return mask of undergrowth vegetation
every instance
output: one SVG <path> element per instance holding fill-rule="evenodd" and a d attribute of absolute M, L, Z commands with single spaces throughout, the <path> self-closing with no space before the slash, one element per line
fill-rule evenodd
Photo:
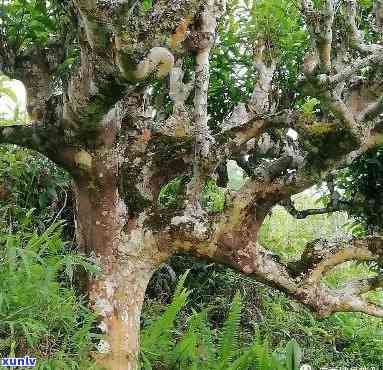
<path fill-rule="evenodd" d="M 0 146 L 0 205 L 1 209 L 0 226 L 2 230 L 12 231 L 17 229 L 27 213 L 32 209 L 36 210 L 31 220 L 32 228 L 38 228 L 42 233 L 49 224 L 60 219 L 60 217 L 71 220 L 71 212 L 70 205 L 71 201 L 70 192 L 70 183 L 68 175 L 63 171 L 59 169 L 44 157 L 36 153 L 10 146 Z"/>
<path fill-rule="evenodd" d="M 90 330 L 95 317 L 77 296 L 75 291 L 71 285 L 73 278 L 73 271 L 79 266 L 90 272 L 96 272 L 95 267 L 83 257 L 67 250 L 65 244 L 61 239 L 61 229 L 60 224 L 53 224 L 40 234 L 30 230 L 33 215 L 30 211 L 16 232 L 0 236 L 1 247 L 0 255 L 0 352 L 3 357 L 12 356 L 21 357 L 27 355 L 36 357 L 38 361 L 37 369 L 79 369 L 92 368 L 88 358 L 92 343 Z"/>
<path fill-rule="evenodd" d="M 238 291 L 241 297 L 241 311 L 236 311 L 237 317 L 235 332 L 241 351 L 234 352 L 238 359 L 253 348 L 263 348 L 264 353 L 277 359 L 282 358 L 292 340 L 297 342 L 296 347 L 301 349 L 302 363 L 310 364 L 314 369 L 326 366 L 340 367 L 365 366 L 380 368 L 383 356 L 383 323 L 380 319 L 361 314 L 349 313 L 339 313 L 323 320 L 318 320 L 304 307 L 280 293 L 251 280 L 224 267 L 195 260 L 184 254 L 171 259 L 156 275 L 149 286 L 142 319 L 144 328 L 144 364 L 149 369 L 149 362 L 153 369 L 192 369 L 197 368 L 218 369 L 219 360 L 215 357 L 220 351 L 219 340 L 232 310 L 238 300 Z M 275 207 L 260 231 L 260 242 L 276 254 L 286 263 L 298 259 L 306 243 L 311 240 L 331 236 L 334 240 L 351 238 L 354 232 L 361 232 L 355 226 L 355 221 L 342 212 L 325 215 L 315 215 L 302 220 L 294 219 L 283 207 Z M 334 288 L 347 279 L 368 276 L 374 273 L 361 263 L 344 263 L 326 277 L 326 283 Z M 323 191 L 316 189 L 301 194 L 293 199 L 298 209 L 323 206 Z M 191 269 L 185 281 L 184 299 L 171 298 L 176 280 L 187 269 Z M 256 355 L 249 360 L 253 367 L 247 363 L 241 367 L 234 367 L 235 359 L 225 364 L 227 369 L 268 369 L 257 364 Z M 231 170 L 231 187 L 236 188 L 241 185 L 243 173 L 234 166 Z M 378 291 L 369 297 L 375 301 L 383 303 L 383 294 Z M 201 362 L 213 358 L 213 367 L 202 367 Z M 155 337 L 160 327 L 167 333 L 165 337 Z M 147 338 L 154 327 L 154 340 L 150 343 Z M 162 341 L 166 342 L 165 349 L 156 346 Z M 175 366 L 182 360 L 186 362 L 180 367 Z M 279 369 L 274 363 L 271 368 Z"/>
<path fill-rule="evenodd" d="M 305 308 L 279 293 L 221 266 L 194 260 L 184 254 L 173 258 L 155 274 L 148 289 L 142 319 L 142 369 L 271 369 L 276 370 L 299 369 L 298 363 L 307 363 L 316 368 L 329 365 L 338 367 L 365 366 L 380 366 L 383 355 L 383 324 L 381 320 L 360 314 L 337 314 L 320 322 Z M 99 338 L 95 315 L 88 310 L 75 282 L 77 271 L 97 272 L 97 267 L 75 251 L 72 223 L 72 204 L 68 176 L 43 158 L 30 152 L 12 147 L 0 147 L 0 356 L 35 356 L 38 360 L 38 370 L 97 369 L 91 355 Z M 261 229 L 260 242 L 286 262 L 297 260 L 307 241 L 330 235 L 340 239 L 351 237 L 355 229 L 354 221 L 342 213 L 313 216 L 303 220 L 295 220 L 281 207 L 276 207 Z M 220 212 L 225 204 L 225 192 L 211 179 L 207 183 L 201 197 L 205 209 L 210 212 Z M 338 286 L 346 278 L 355 278 L 372 274 L 363 264 L 343 264 L 327 277 L 326 282 L 331 286 Z M 162 189 L 158 202 L 161 206 L 170 207 L 181 199 L 188 179 L 177 178 Z M 296 208 L 320 206 L 321 197 L 311 192 L 302 194 L 295 199 Z M 233 165 L 230 171 L 230 188 L 235 189 L 242 185 L 243 173 Z M 381 302 L 383 297 L 378 291 L 371 299 Z"/>
<path fill-rule="evenodd" d="M 74 286 L 75 275 L 79 270 L 97 274 L 97 268 L 86 258 L 74 251 L 71 228 L 63 224 L 63 219 L 71 214 L 69 207 L 70 201 L 68 178 L 64 172 L 60 171 L 44 158 L 30 152 L 12 147 L 0 147 L 0 154 L 0 345 L 0 357 L 19 357 L 28 356 L 37 358 L 37 370 L 82 370 L 95 368 L 88 353 L 93 349 L 94 335 L 91 330 L 96 316 L 87 308 L 86 303 L 80 296 Z"/>
<path fill-rule="evenodd" d="M 190 292 L 183 287 L 187 274 L 183 274 L 177 285 L 174 297 L 172 301 L 158 320 L 154 321 L 144 328 L 142 335 L 142 342 L 141 346 L 143 363 L 143 369 L 148 370 L 155 368 L 192 370 L 197 369 L 216 370 L 225 369 L 234 370 L 238 369 L 289 370 L 295 370 L 299 368 L 302 353 L 300 348 L 295 340 L 290 341 L 283 352 L 272 353 L 267 344 L 256 338 L 249 346 L 240 346 L 238 340 L 241 315 L 241 297 L 239 293 L 235 294 L 226 318 L 221 327 L 217 329 L 212 329 L 209 324 L 208 315 L 209 308 L 199 312 L 193 311 L 184 324 L 185 332 L 180 336 L 175 329 L 175 318 L 187 304 Z"/>
<path fill-rule="evenodd" d="M 161 340 L 152 340 L 152 346 L 144 345 L 145 365 L 149 361 L 153 369 L 182 369 L 186 367 L 175 367 L 172 362 L 180 349 L 180 342 L 188 339 L 202 358 L 207 345 L 199 342 L 193 342 L 193 338 L 201 339 L 203 335 L 193 323 L 196 316 L 203 320 L 202 329 L 208 331 L 213 339 L 213 355 L 219 350 L 219 336 L 231 309 L 233 300 L 239 292 L 241 296 L 241 304 L 240 317 L 236 331 L 239 348 L 251 349 L 255 342 L 263 347 L 269 356 L 273 353 L 277 359 L 283 358 L 289 341 L 295 340 L 301 350 L 302 363 L 310 364 L 314 369 L 331 365 L 337 367 L 367 366 L 379 368 L 383 354 L 383 324 L 380 319 L 361 314 L 349 313 L 340 313 L 323 320 L 317 320 L 309 310 L 280 293 L 240 275 L 226 268 L 196 261 L 186 256 L 176 256 L 170 263 L 177 275 L 186 269 L 191 268 L 184 285 L 187 303 L 182 309 L 178 309 L 183 303 L 171 298 L 175 283 L 169 275 L 165 267 L 154 277 L 148 290 L 143 315 L 144 337 L 149 335 L 153 326 L 162 327 L 166 335 L 167 350 L 163 351 L 155 348 Z M 164 326 L 162 317 L 166 316 L 170 306 L 175 316 L 174 324 L 168 321 Z M 237 369 L 259 369 L 247 365 Z"/>

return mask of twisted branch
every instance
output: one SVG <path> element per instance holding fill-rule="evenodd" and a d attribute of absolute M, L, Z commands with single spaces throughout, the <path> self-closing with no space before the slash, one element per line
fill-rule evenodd
<path fill-rule="evenodd" d="M 328 316 L 336 312 L 361 312 L 383 318 L 383 308 L 367 302 L 360 296 L 370 291 L 381 288 L 383 284 L 381 276 L 350 283 L 338 289 L 330 289 L 320 281 L 327 273 L 340 264 L 349 261 L 377 261 L 383 257 L 383 238 L 364 238 L 351 240 L 351 246 L 339 245 L 334 245 L 329 248 L 320 241 L 310 243 L 304 252 L 300 262 L 304 267 L 299 278 L 296 277 L 297 270 L 292 270 L 292 265 L 286 266 L 279 261 L 277 257 L 259 245 L 252 242 L 242 245 L 233 239 L 221 237 L 217 248 L 212 258 L 228 265 L 258 280 L 285 292 L 292 297 L 308 306 L 321 318 Z"/>

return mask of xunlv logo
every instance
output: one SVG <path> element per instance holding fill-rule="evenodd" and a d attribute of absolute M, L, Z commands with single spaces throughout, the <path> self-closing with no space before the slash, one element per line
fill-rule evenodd
<path fill-rule="evenodd" d="M 22 358 L 9 357 L 11 358 L 0 358 L 0 366 L 3 367 L 12 367 L 19 366 L 30 367 L 34 367 L 36 364 L 36 358 L 31 358 L 28 356 L 26 356 Z"/>

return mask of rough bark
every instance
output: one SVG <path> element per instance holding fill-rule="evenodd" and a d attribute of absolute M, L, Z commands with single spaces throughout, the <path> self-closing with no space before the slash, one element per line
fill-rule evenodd
<path fill-rule="evenodd" d="M 153 273 L 158 267 L 170 255 L 164 251 L 158 251 L 158 241 L 150 230 L 146 230 L 138 220 L 128 216 L 128 211 L 124 202 L 119 193 L 118 187 L 117 158 L 112 155 L 98 159 L 93 157 L 87 174 L 74 179 L 76 206 L 76 223 L 77 241 L 79 248 L 92 258 L 101 269 L 100 273 L 87 282 L 87 288 L 90 305 L 99 316 L 99 327 L 104 336 L 98 346 L 98 352 L 95 356 L 97 363 L 107 369 L 122 370 L 134 370 L 139 368 L 139 349 L 140 315 L 146 287 Z"/>
<path fill-rule="evenodd" d="M 139 369 L 139 356 L 140 316 L 146 288 L 149 281 L 156 267 L 151 260 L 145 261 L 141 255 L 136 258 L 129 256 L 129 261 L 122 262 L 118 261 L 112 262 L 109 255 L 107 261 L 99 260 L 104 266 L 102 276 L 92 281 L 89 288 L 89 297 L 91 306 L 99 316 L 99 327 L 104 336 L 98 345 L 98 352 L 95 356 L 97 363 L 106 369 L 123 370 L 134 370 Z"/>

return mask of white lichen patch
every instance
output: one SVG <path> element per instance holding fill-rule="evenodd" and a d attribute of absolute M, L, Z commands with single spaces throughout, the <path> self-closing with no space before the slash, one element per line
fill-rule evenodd
<path fill-rule="evenodd" d="M 113 312 L 113 307 L 111 303 L 105 299 L 101 298 L 98 298 L 96 301 L 95 306 L 96 310 L 101 316 L 106 317 L 110 316 Z"/>
<path fill-rule="evenodd" d="M 203 221 L 204 217 L 204 213 L 200 207 L 195 207 L 188 205 L 185 210 L 183 216 L 176 216 L 171 219 L 171 224 L 175 226 L 179 226 L 183 225 L 187 229 L 192 230 L 193 236 L 201 240 L 205 239 L 208 233 L 208 229 L 206 225 Z"/>
<path fill-rule="evenodd" d="M 128 323 L 129 321 L 129 316 L 128 311 L 124 311 L 121 315 L 121 319 L 123 322 Z"/>
<path fill-rule="evenodd" d="M 136 187 L 139 192 L 142 196 L 144 198 L 148 200 L 153 201 L 153 196 L 151 190 L 151 185 L 152 187 L 151 181 L 153 173 L 150 169 L 149 166 L 145 166 L 142 170 L 143 177 L 143 181 L 137 183 Z"/>
<path fill-rule="evenodd" d="M 92 80 L 90 83 L 89 90 L 90 94 L 94 96 L 98 94 L 99 90 L 95 82 Z"/>
<path fill-rule="evenodd" d="M 111 349 L 110 343 L 105 340 L 100 340 L 97 347 L 99 353 L 106 354 L 110 353 Z"/>
<path fill-rule="evenodd" d="M 148 217 L 145 213 L 141 213 L 136 221 L 136 227 L 128 234 L 123 234 L 122 240 L 118 247 L 119 252 L 123 254 L 132 255 L 137 255 L 145 246 L 150 245 L 154 245 L 155 241 L 152 231 L 144 229 L 144 223 Z M 122 203 L 123 211 L 127 211 L 125 205 Z"/>
<path fill-rule="evenodd" d="M 118 286 L 117 280 L 119 279 L 113 276 L 112 277 L 104 282 L 104 286 L 107 297 L 109 298 L 113 297 L 114 294 Z"/>
<path fill-rule="evenodd" d="M 98 326 L 98 327 L 101 331 L 103 333 L 107 333 L 108 329 L 107 324 L 106 326 L 105 322 L 102 321 Z"/>
<path fill-rule="evenodd" d="M 74 159 L 75 162 L 77 166 L 83 169 L 90 169 L 92 166 L 92 157 L 88 152 L 84 150 L 81 150 L 75 154 Z"/>
<path fill-rule="evenodd" d="M 201 222 L 197 221 L 194 225 L 194 230 L 193 228 L 194 234 L 198 239 L 203 239 L 206 237 L 208 230 L 206 226 Z"/>

